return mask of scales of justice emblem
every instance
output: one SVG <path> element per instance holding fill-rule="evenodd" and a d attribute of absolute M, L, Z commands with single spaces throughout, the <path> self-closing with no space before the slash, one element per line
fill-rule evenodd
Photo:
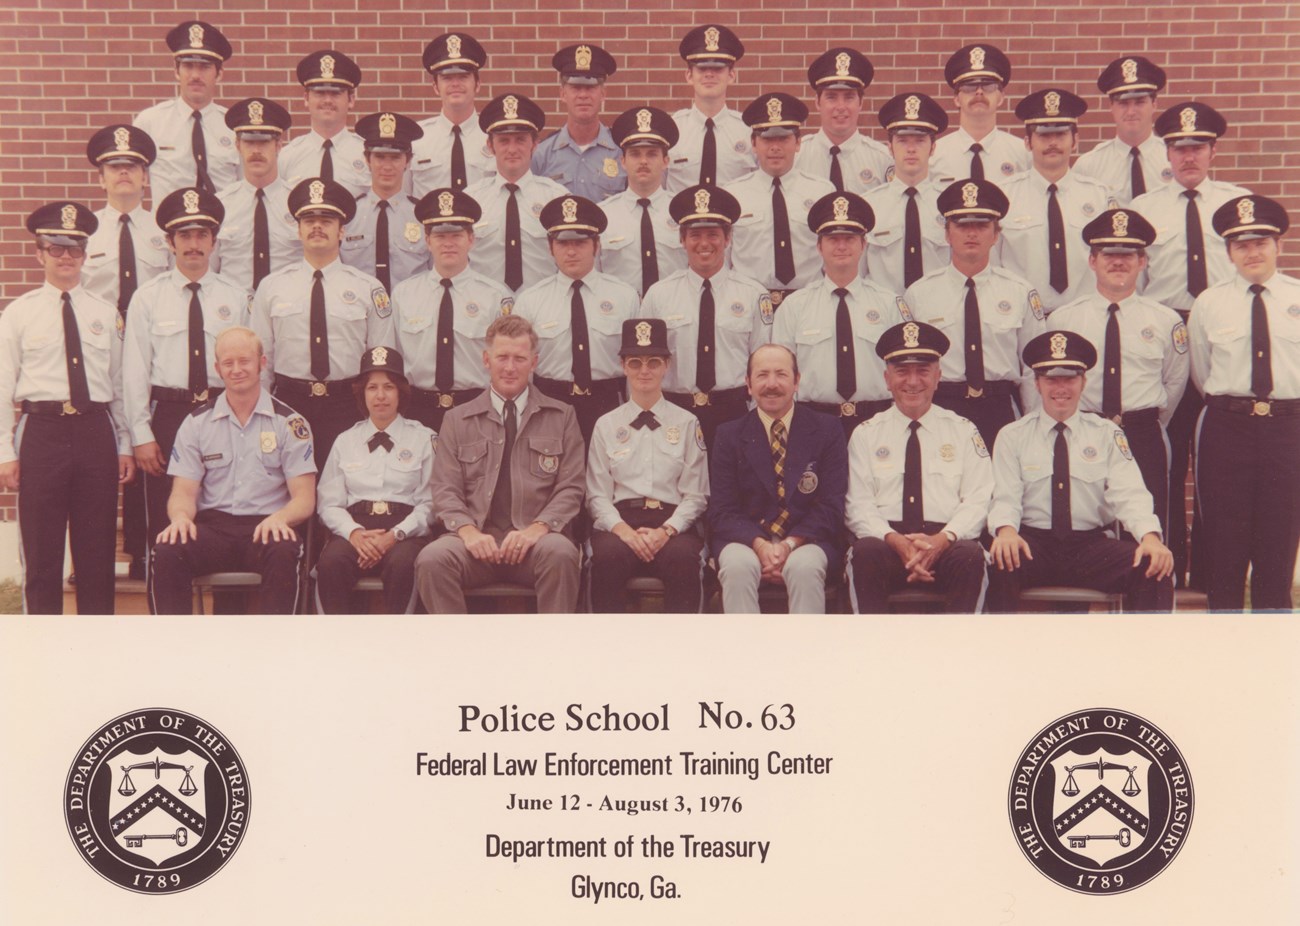
<path fill-rule="evenodd" d="M 118 845 L 159 865 L 183 853 L 201 847 L 207 826 L 206 799 L 202 783 L 209 762 L 188 750 L 176 756 L 157 749 L 145 755 L 125 750 L 111 757 L 108 762 L 120 773 L 120 780 L 110 795 L 108 810 L 111 837 Z"/>
<path fill-rule="evenodd" d="M 1052 834 L 1063 848 L 1100 866 L 1127 853 L 1139 851 L 1151 833 L 1146 783 L 1151 762 L 1132 751 L 1116 756 L 1103 752 L 1087 757 L 1071 751 L 1057 756 L 1050 763 L 1061 786 L 1053 796 Z"/>

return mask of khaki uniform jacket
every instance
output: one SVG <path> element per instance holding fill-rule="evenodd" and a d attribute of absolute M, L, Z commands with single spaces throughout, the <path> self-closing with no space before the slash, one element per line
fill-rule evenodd
<path fill-rule="evenodd" d="M 544 395 L 534 386 L 529 387 L 526 407 L 522 411 L 511 460 L 512 522 L 517 530 L 539 520 L 555 532 L 563 531 L 581 509 L 585 482 L 585 445 L 572 407 Z M 492 406 L 490 392 L 485 391 L 473 401 L 448 411 L 439 434 L 432 475 L 434 511 L 452 533 L 469 523 L 484 530 L 502 462 L 505 436 L 505 425 Z"/>

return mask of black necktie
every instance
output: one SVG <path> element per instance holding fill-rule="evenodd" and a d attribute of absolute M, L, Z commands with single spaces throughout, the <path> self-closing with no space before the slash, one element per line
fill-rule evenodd
<path fill-rule="evenodd" d="M 715 306 L 710 279 L 703 280 L 699 306 L 699 324 L 698 322 L 696 385 L 701 392 L 709 393 L 716 384 L 714 338 L 715 340 Z"/>
<path fill-rule="evenodd" d="M 190 393 L 197 395 L 203 392 L 207 387 L 207 370 L 204 322 L 201 303 L 199 295 L 200 287 L 199 282 L 189 282 L 185 287 L 190 290 L 188 334 L 189 354 L 188 384 Z"/>
<path fill-rule="evenodd" d="M 1058 422 L 1053 426 L 1057 434 L 1054 447 L 1051 508 L 1052 531 L 1059 536 L 1069 535 L 1072 531 L 1072 519 L 1070 507 L 1070 470 L 1068 446 L 1065 434 L 1066 426 L 1064 422 Z"/>
<path fill-rule="evenodd" d="M 1252 392 L 1257 399 L 1266 399 L 1273 390 L 1273 377 L 1271 367 L 1271 352 L 1267 314 L 1262 294 L 1266 287 L 1260 284 L 1252 284 L 1249 288 L 1253 294 L 1251 327 L 1252 349 Z"/>
<path fill-rule="evenodd" d="M 269 229 L 264 190 L 260 188 L 255 193 L 256 203 L 254 212 L 253 233 L 253 284 L 255 289 L 264 277 L 270 273 L 269 236 Z"/>
<path fill-rule="evenodd" d="M 311 360 L 311 377 L 317 381 L 326 381 L 330 373 L 329 351 L 323 280 L 322 270 L 316 270 L 313 275 L 314 281 L 311 296 L 310 316 Z"/>
<path fill-rule="evenodd" d="M 838 145 L 832 145 L 829 150 L 830 154 L 830 180 L 834 186 L 837 192 L 843 192 L 844 188 L 844 184 L 842 170 L 838 157 L 841 151 Z"/>
<path fill-rule="evenodd" d="M 1199 296 L 1207 287 L 1207 272 L 1205 264 L 1205 249 L 1203 232 L 1199 210 L 1196 204 L 1197 190 L 1186 190 L 1182 193 L 1188 200 L 1186 211 L 1187 279 L 1187 290 L 1194 297 Z"/>
<path fill-rule="evenodd" d="M 982 324 L 975 282 L 973 278 L 968 277 L 965 284 L 966 288 L 964 307 L 965 351 L 965 368 L 968 390 L 983 390 L 985 386 L 985 373 L 982 349 Z"/>
<path fill-rule="evenodd" d="M 652 431 L 659 428 L 660 424 L 652 411 L 648 410 L 644 410 L 631 422 L 631 427 L 635 429 L 647 428 Z"/>
<path fill-rule="evenodd" d="M 334 177 L 334 171 L 331 150 L 333 146 L 331 140 L 327 139 L 323 142 L 322 149 L 322 155 L 320 169 L 320 179 L 327 181 L 333 181 Z"/>
<path fill-rule="evenodd" d="M 391 453 L 394 445 L 392 438 L 384 431 L 378 431 L 370 437 L 367 443 L 370 452 L 372 453 L 381 446 Z"/>
<path fill-rule="evenodd" d="M 119 293 L 117 305 L 119 312 L 125 317 L 132 296 L 137 287 L 136 261 L 130 225 L 130 217 L 124 214 L 120 216 L 119 249 Z"/>
<path fill-rule="evenodd" d="M 523 284 L 523 268 L 521 242 L 521 229 L 519 208 L 516 196 L 519 190 L 518 184 L 506 183 L 505 188 L 509 193 L 505 208 L 505 283 L 513 291 L 517 291 Z"/>
<path fill-rule="evenodd" d="M 1131 149 L 1131 190 L 1132 198 L 1142 195 L 1146 192 L 1145 182 L 1140 149 L 1134 145 Z"/>
<path fill-rule="evenodd" d="M 908 187 L 905 191 L 907 202 L 905 208 L 904 265 L 904 280 L 905 288 L 910 286 L 923 275 L 923 261 L 921 247 L 921 232 L 919 212 L 917 201 L 918 191 L 913 187 Z"/>
<path fill-rule="evenodd" d="M 389 204 L 387 200 L 380 199 L 378 203 L 379 212 L 376 223 L 375 248 L 375 256 L 376 276 L 384 287 L 387 292 L 391 293 L 391 276 L 389 264 L 390 258 L 388 212 Z"/>
<path fill-rule="evenodd" d="M 517 430 L 516 406 L 514 400 L 505 400 L 502 415 L 505 431 L 504 444 L 498 478 L 490 506 L 488 524 L 503 531 L 513 530 L 513 523 L 511 511 L 512 494 L 511 477 L 513 448 L 516 442 Z"/>
<path fill-rule="evenodd" d="M 659 278 L 657 259 L 657 251 L 652 218 L 650 210 L 651 202 L 649 198 L 638 198 L 637 203 L 642 209 L 640 224 L 642 276 L 642 296 Z"/>
<path fill-rule="evenodd" d="M 1110 302 L 1107 309 L 1108 313 L 1104 342 L 1102 397 L 1102 415 L 1108 419 L 1113 419 L 1122 413 L 1122 388 L 1121 343 L 1118 317 L 1119 305 Z"/>
<path fill-rule="evenodd" d="M 984 149 L 980 143 L 975 143 L 970 146 L 969 150 L 972 154 L 970 169 L 970 177 L 974 180 L 985 180 L 985 175 L 984 168 L 982 162 L 981 153 Z"/>
<path fill-rule="evenodd" d="M 1063 217 L 1057 195 L 1057 187 L 1054 183 L 1048 185 L 1047 218 L 1048 222 L 1049 248 L 1050 284 L 1057 293 L 1062 293 L 1068 288 L 1069 284 L 1065 235 Z"/>
<path fill-rule="evenodd" d="M 589 334 L 584 303 L 581 293 L 582 281 L 574 280 L 571 287 L 571 317 L 570 322 L 573 346 L 572 370 L 574 383 L 580 388 L 589 391 L 592 381 Z"/>
<path fill-rule="evenodd" d="M 921 422 L 913 420 L 908 425 L 910 432 L 905 451 L 905 464 L 903 484 L 902 528 L 904 533 L 915 533 L 923 530 L 924 513 L 921 453 L 918 431 Z"/>
<path fill-rule="evenodd" d="M 462 142 L 461 126 L 457 125 L 452 127 L 451 172 L 451 186 L 457 191 L 465 189 L 467 183 L 467 176 L 464 150 Z"/>
<path fill-rule="evenodd" d="M 717 145 L 715 133 L 715 125 L 712 118 L 705 118 L 705 131 L 702 149 L 699 183 L 703 185 L 712 185 L 716 184 L 717 164 Z"/>
<path fill-rule="evenodd" d="M 795 276 L 795 267 L 791 244 L 791 233 L 788 213 L 781 185 L 780 178 L 773 178 L 772 185 L 773 230 L 774 242 L 775 276 L 783 284 L 788 284 Z"/>
<path fill-rule="evenodd" d="M 196 187 L 208 193 L 215 193 L 215 187 L 209 176 L 208 169 L 205 140 L 202 127 L 202 117 L 200 112 L 196 110 L 192 114 L 193 123 L 191 140 L 192 144 L 192 151 L 196 166 Z"/>
<path fill-rule="evenodd" d="M 836 317 L 837 390 L 843 400 L 848 402 L 856 391 L 856 363 L 853 333 L 849 310 L 846 299 L 849 290 L 837 287 L 833 292 L 838 298 Z"/>
<path fill-rule="evenodd" d="M 435 387 L 439 393 L 449 393 L 454 387 L 454 362 L 453 329 L 454 308 L 451 290 L 453 285 L 453 279 L 443 278 L 440 283 L 443 288 L 436 328 L 437 335 Z"/>
<path fill-rule="evenodd" d="M 62 295 L 62 311 L 69 390 L 71 403 L 78 411 L 87 410 L 90 398 L 78 326 L 73 309 L 70 294 L 65 291 Z"/>

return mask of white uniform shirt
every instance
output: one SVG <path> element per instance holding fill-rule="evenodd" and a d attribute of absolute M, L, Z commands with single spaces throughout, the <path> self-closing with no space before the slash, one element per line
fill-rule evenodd
<path fill-rule="evenodd" d="M 752 149 L 750 129 L 735 110 L 725 107 L 713 118 L 717 155 L 716 159 L 717 175 L 714 181 L 714 186 L 723 186 L 740 179 L 757 169 L 757 160 Z M 679 129 L 679 140 L 669 153 L 669 166 L 664 185 L 670 193 L 675 193 L 699 183 L 703 142 L 706 132 L 706 116 L 693 105 L 673 113 L 673 119 Z"/>
<path fill-rule="evenodd" d="M 864 263 L 867 274 L 884 288 L 900 294 L 905 290 L 904 276 L 906 208 L 909 198 L 906 194 L 907 185 L 895 178 L 865 194 L 865 198 L 874 211 L 875 225 L 867 236 Z M 938 211 L 937 198 L 946 186 L 939 184 L 931 174 L 916 186 L 916 200 L 920 224 L 923 274 L 942 268 L 950 262 L 950 247 L 946 238 L 944 216 Z"/>
<path fill-rule="evenodd" d="M 135 117 L 134 125 L 147 133 L 156 145 L 156 160 L 149 168 L 151 200 L 155 206 L 174 190 L 196 185 L 197 168 L 192 149 L 194 108 L 178 97 L 148 107 Z M 238 180 L 243 172 L 236 149 L 234 132 L 225 124 L 226 107 L 211 102 L 200 111 L 208 174 L 215 190 L 220 190 Z"/>
<path fill-rule="evenodd" d="M 698 421 L 693 414 L 661 397 L 650 410 L 661 425 L 656 429 L 630 427 L 643 410 L 635 402 L 629 401 L 601 417 L 595 425 L 588 454 L 586 499 L 595 530 L 610 531 L 623 520 L 614 503 L 628 499 L 651 498 L 678 507 L 664 523 L 680 532 L 687 530 L 698 521 L 706 509 L 709 486 L 707 458 Z"/>
<path fill-rule="evenodd" d="M 977 540 L 984 526 L 993 493 L 993 474 L 988 450 L 973 423 L 951 411 L 934 405 L 920 418 L 917 433 L 921 451 L 922 514 L 927 521 L 942 523 L 961 540 Z M 882 539 L 893 530 L 889 522 L 901 521 L 903 508 L 903 484 L 911 420 L 894 405 L 855 428 L 849 442 L 849 484 L 846 499 L 846 522 L 855 537 Z"/>
<path fill-rule="evenodd" d="M 771 341 L 786 347 L 796 354 L 801 375 L 797 399 L 807 401 L 838 404 L 845 401 L 838 392 L 838 355 L 837 322 L 839 297 L 835 294 L 836 284 L 826 276 L 789 296 L 776 314 Z M 883 333 L 894 325 L 912 318 L 904 299 L 873 282 L 859 278 L 849 284 L 846 298 L 853 335 L 856 388 L 849 401 L 881 400 L 891 398 L 884 381 L 884 362 L 876 354 L 876 344 Z"/>
<path fill-rule="evenodd" d="M 756 282 L 724 267 L 709 279 L 714 299 L 715 391 L 743 386 L 750 352 L 770 341 L 773 311 L 769 292 Z M 699 307 L 704 279 L 688 268 L 662 279 L 649 290 L 642 304 L 640 314 L 644 317 L 663 318 L 666 323 L 669 348 L 673 358 L 663 381 L 663 390 L 673 392 L 697 392 L 696 365 L 699 336 Z"/>
<path fill-rule="evenodd" d="M 1185 389 L 1189 372 L 1188 332 L 1176 312 L 1154 301 L 1135 294 L 1119 302 L 1118 322 L 1120 331 L 1121 359 L 1121 407 L 1126 412 L 1150 408 L 1160 408 L 1160 423 L 1167 426 Z M 1085 411 L 1102 412 L 1106 335 L 1109 300 L 1099 294 L 1094 294 L 1059 308 L 1048 320 L 1048 329 L 1072 331 L 1085 337 L 1097 349 L 1098 365 L 1089 373 L 1080 406 Z"/>
<path fill-rule="evenodd" d="M 1191 376 L 1198 389 L 1207 395 L 1252 396 L 1252 306 L 1254 294 L 1249 291 L 1249 282 L 1235 272 L 1231 278 L 1206 290 L 1195 302 L 1189 323 Z M 1263 297 L 1268 323 L 1273 390 L 1269 397 L 1275 399 L 1300 399 L 1300 280 L 1276 272 L 1264 285 Z"/>
<path fill-rule="evenodd" d="M 1131 194 L 1132 147 L 1117 137 L 1102 142 L 1078 158 L 1072 168 L 1075 173 L 1102 181 L 1112 198 L 1121 206 L 1128 206 L 1133 198 Z M 1146 192 L 1152 192 L 1174 178 L 1163 139 L 1153 133 L 1138 146 Z"/>
<path fill-rule="evenodd" d="M 984 147 L 980 155 L 986 180 L 1002 185 L 1013 176 L 1030 168 L 1032 159 L 1022 136 L 1013 135 L 1001 129 L 995 129 L 979 142 Z M 930 175 L 946 185 L 970 177 L 973 156 L 969 149 L 977 141 L 963 128 L 959 128 L 942 137 L 936 142 L 930 165 Z"/>
<path fill-rule="evenodd" d="M 893 171 L 893 158 L 888 148 L 868 135 L 856 133 L 842 143 L 838 155 L 845 190 L 863 196 L 870 190 L 887 182 Z M 823 128 L 813 135 L 803 137 L 794 167 L 813 177 L 831 181 L 831 160 L 830 147 L 834 144 Z"/>
<path fill-rule="evenodd" d="M 436 433 L 418 422 L 398 415 L 385 430 L 393 441 L 391 451 L 379 445 L 372 453 L 367 443 L 378 430 L 369 419 L 357 423 L 337 437 L 322 471 L 317 492 L 317 508 L 322 522 L 331 533 L 347 539 L 354 530 L 363 529 L 346 509 L 359 501 L 386 501 L 412 505 L 414 510 L 393 527 L 412 538 L 430 533 L 432 520 L 432 492 L 431 479 Z"/>
<path fill-rule="evenodd" d="M 609 220 L 601 239 L 601 248 L 598 258 L 601 270 L 626 282 L 642 295 L 641 222 L 643 211 L 636 193 L 629 189 L 605 199 L 600 205 Z M 673 221 L 667 210 L 672 195 L 661 188 L 648 197 L 655 242 L 655 253 L 660 280 L 686 267 L 687 262 L 677 223 Z"/>
<path fill-rule="evenodd" d="M 492 321 L 511 310 L 515 298 L 502 284 L 468 268 L 452 278 L 453 321 L 453 390 L 488 388 L 490 378 L 481 356 L 487 347 L 485 334 Z M 404 358 L 406 376 L 414 387 L 424 390 L 434 390 L 436 381 L 438 318 L 444 290 L 437 272 L 432 270 L 414 276 L 395 287 L 392 297 L 398 349 Z"/>
<path fill-rule="evenodd" d="M 798 289 L 813 283 L 820 274 L 822 263 L 817 247 L 817 238 L 807 224 L 808 212 L 817 200 L 835 190 L 829 181 L 812 177 L 794 168 L 781 177 L 781 191 L 787 210 L 795 276 L 784 283 L 775 276 L 775 246 L 773 219 L 773 178 L 761 170 L 725 187 L 740 203 L 743 212 L 732 228 L 731 265 L 737 272 L 750 277 L 769 289 Z"/>
<path fill-rule="evenodd" d="M 95 213 L 99 223 L 97 230 L 86 242 L 87 256 L 82 268 L 81 281 L 84 289 L 117 306 L 120 288 L 119 270 L 120 212 L 110 205 Z M 164 271 L 171 265 L 172 257 L 163 232 L 156 223 L 153 213 L 139 206 L 128 214 L 135 257 L 137 288 Z"/>
<path fill-rule="evenodd" d="M 191 281 L 178 270 L 174 269 L 152 280 L 135 293 L 127 317 L 123 369 L 124 406 L 133 443 L 137 446 L 156 440 L 151 425 L 153 406 L 149 395 L 152 386 L 176 389 L 189 389 L 189 311 L 191 292 L 187 287 Z M 224 385 L 215 368 L 215 340 L 221 332 L 232 326 L 247 326 L 249 322 L 249 293 L 210 270 L 199 281 L 199 297 L 203 315 L 206 384 L 213 389 Z"/>
<path fill-rule="evenodd" d="M 364 157 L 364 140 L 354 132 L 344 129 L 332 137 L 331 159 L 334 180 L 349 190 L 352 195 L 357 196 L 371 187 L 370 171 Z M 281 149 L 278 162 L 278 172 L 291 189 L 303 180 L 320 176 L 325 138 L 313 130 L 292 140 Z"/>
<path fill-rule="evenodd" d="M 555 182 L 528 172 L 517 181 L 518 191 L 516 195 L 520 220 L 522 268 L 523 279 L 519 292 L 555 273 L 555 265 L 550 253 L 546 230 L 539 219 L 542 208 L 553 199 L 569 194 L 567 190 Z M 475 243 L 470 255 L 471 267 L 490 278 L 505 281 L 505 238 L 506 206 L 511 194 L 505 188 L 506 180 L 495 174 L 468 186 L 465 192 L 479 204 L 482 210 L 482 218 L 474 227 Z"/>
<path fill-rule="evenodd" d="M 14 404 L 24 401 L 70 401 L 70 391 L 62 316 L 62 291 L 47 283 L 14 299 L 0 314 L 0 464 L 18 460 L 14 436 Z M 122 354 L 121 319 L 116 307 L 77 285 L 69 293 L 77 323 L 90 401 L 108 404 L 115 429 L 119 456 L 133 453 L 122 401 L 121 358 Z"/>
<path fill-rule="evenodd" d="M 1161 534 L 1160 523 L 1153 510 L 1153 502 L 1121 428 L 1095 415 L 1078 411 L 1065 422 L 1071 481 L 1070 488 L 1072 526 L 1075 531 L 1109 527 L 1117 517 L 1131 535 L 1140 539 L 1148 533 Z M 1045 529 L 1052 528 L 1051 478 L 1054 462 L 1056 421 L 1040 409 L 1001 428 L 993 454 L 994 497 L 988 520 L 989 532 L 995 535 L 1000 527 L 1009 525 L 1019 531 L 1022 525 Z"/>
<path fill-rule="evenodd" d="M 218 195 L 226 211 L 217 239 L 217 248 L 213 256 L 213 267 L 231 282 L 251 291 L 253 287 L 254 221 L 257 203 L 257 188 L 246 181 L 240 181 L 220 191 Z M 274 272 L 302 259 L 303 251 L 296 221 L 289 212 L 287 202 L 290 189 L 279 177 L 263 188 L 269 243 L 269 268 Z"/>
<path fill-rule="evenodd" d="M 590 367 L 593 381 L 624 378 L 620 356 L 623 320 L 639 316 L 640 301 L 634 289 L 616 278 L 593 270 L 581 282 L 581 291 L 588 332 Z M 545 378 L 567 382 L 573 380 L 573 343 L 570 322 L 573 279 L 561 273 L 555 273 L 551 277 L 519 293 L 512 313 L 530 320 L 539 337 L 539 359 L 536 374 Z"/>
<path fill-rule="evenodd" d="M 408 188 L 417 201 L 434 189 L 451 187 L 452 180 L 451 171 L 454 124 L 443 113 L 418 122 L 425 134 L 412 142 L 412 160 L 405 179 Z M 467 187 L 483 178 L 494 175 L 496 171 L 495 158 L 489 149 L 487 137 L 479 126 L 477 110 L 471 116 L 459 125 L 465 161 Z"/>
<path fill-rule="evenodd" d="M 387 217 L 390 276 L 393 287 L 409 277 L 429 269 L 431 265 L 430 253 L 425 241 L 424 226 L 416 219 L 414 211 L 415 200 L 399 191 L 388 199 Z M 357 199 L 356 216 L 346 227 L 340 249 L 340 257 L 344 263 L 357 268 L 367 275 L 376 276 L 376 231 L 380 215 L 379 196 L 371 189 Z"/>

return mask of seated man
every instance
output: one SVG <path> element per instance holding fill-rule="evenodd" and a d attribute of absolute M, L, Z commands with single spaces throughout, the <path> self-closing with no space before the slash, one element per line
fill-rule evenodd
<path fill-rule="evenodd" d="M 985 555 L 979 541 L 994 488 L 989 452 L 974 423 L 932 402 L 940 379 L 940 360 L 950 347 L 949 339 L 936 327 L 911 321 L 888 328 L 877 341 L 876 352 L 886 364 L 884 378 L 895 404 L 856 428 L 850 439 L 850 479 L 845 518 L 855 539 L 850 556 L 850 582 L 856 613 L 886 613 L 889 594 L 908 586 L 942 592 L 948 613 L 974 613 L 979 610 L 986 579 Z"/>
<path fill-rule="evenodd" d="M 786 585 L 790 613 L 825 613 L 825 580 L 829 569 L 838 568 L 843 551 L 843 513 L 848 473 L 847 448 L 842 428 L 835 418 L 794 404 L 799 382 L 798 362 L 788 347 L 766 344 L 752 353 L 745 382 L 757 408 L 719 427 L 711 453 L 711 490 L 708 517 L 721 580 L 724 612 L 758 613 L 760 582 Z"/>
<path fill-rule="evenodd" d="M 465 590 L 500 581 L 535 586 L 538 612 L 572 612 L 576 606 L 579 582 L 579 551 L 563 532 L 580 510 L 584 481 L 584 444 L 572 406 L 546 396 L 529 381 L 538 361 L 538 338 L 531 324 L 519 315 L 497 317 L 487 331 L 483 358 L 492 382 L 486 393 L 449 411 L 444 418 L 432 474 L 434 511 L 449 532 L 424 548 L 416 560 L 416 586 L 429 613 L 465 613 Z"/>
<path fill-rule="evenodd" d="M 989 606 L 992 611 L 1016 611 L 1021 588 L 1057 584 L 1125 593 L 1125 609 L 1131 611 L 1172 609 L 1172 555 L 1161 539 L 1159 519 L 1123 431 L 1108 420 L 1079 412 L 1079 401 L 1097 357 L 1095 346 L 1077 333 L 1059 330 L 1038 335 L 1024 348 L 1023 359 L 1032 370 L 1043 407 L 1003 428 L 993 454 L 994 497 L 988 520 L 995 569 L 990 574 Z M 1106 532 L 1116 519 L 1141 543 L 1115 539 Z"/>
<path fill-rule="evenodd" d="M 262 573 L 260 612 L 293 614 L 299 601 L 302 543 L 293 528 L 311 517 L 315 504 L 315 468 L 311 430 L 303 417 L 262 389 L 260 378 L 267 362 L 259 338 L 248 328 L 232 327 L 222 332 L 215 341 L 215 365 L 226 389 L 219 397 L 196 407 L 181 425 L 174 442 L 168 474 L 174 478 L 166 512 L 171 523 L 157 536 L 152 567 L 155 614 L 191 613 L 192 578 L 209 572 L 250 570 Z"/>

